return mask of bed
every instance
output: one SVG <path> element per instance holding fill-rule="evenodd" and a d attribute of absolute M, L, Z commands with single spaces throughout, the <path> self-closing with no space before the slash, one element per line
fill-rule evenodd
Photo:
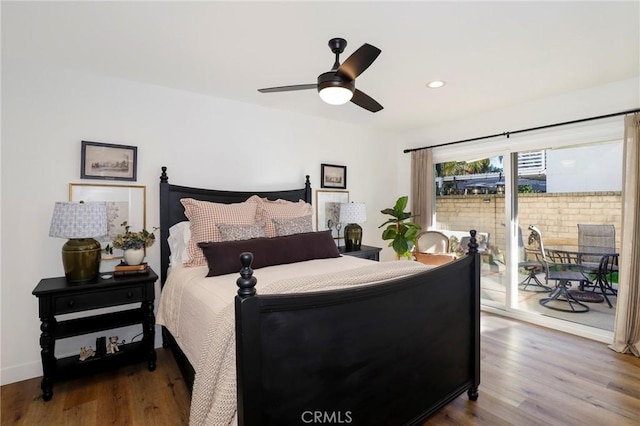
<path fill-rule="evenodd" d="M 442 266 L 430 267 L 411 261 L 375 262 L 350 256 L 313 260 L 252 270 L 252 263 L 261 260 L 248 251 L 237 257 L 237 272 L 205 279 L 223 283 L 230 298 L 224 310 L 231 312 L 231 331 L 221 328 L 222 320 L 210 329 L 208 339 L 225 336 L 232 339 L 233 384 L 227 385 L 233 392 L 234 422 L 243 425 L 281 425 L 315 423 L 383 424 L 388 425 L 419 424 L 466 391 L 470 400 L 477 400 L 480 380 L 480 263 L 474 231 L 472 231 L 468 255 Z M 170 184 L 166 167 L 162 167 L 160 183 L 161 305 L 173 291 L 168 283 L 180 270 L 195 277 L 197 270 L 170 265 L 169 228 L 187 220 L 181 199 L 189 198 L 216 203 L 241 203 L 253 196 L 311 204 L 312 191 L 308 175 L 303 187 L 295 190 L 243 192 L 201 189 Z M 209 368 L 208 357 L 217 361 L 230 355 L 201 355 L 181 341 L 187 332 L 173 332 L 162 326 L 163 345 L 171 348 L 188 385 L 193 388 L 191 424 L 214 424 L 210 414 L 200 413 L 203 400 L 215 398 L 201 391 L 214 381 L 225 383 L 217 369 L 226 371 L 229 366 L 223 362 Z M 356 285 L 344 287 L 334 279 L 333 286 L 317 287 L 320 275 L 310 274 L 311 267 L 326 272 L 328 278 L 355 276 Z M 193 325 L 181 324 L 183 330 L 206 329 L 212 320 L 196 311 Z M 400 268 L 399 277 L 386 276 L 383 280 L 377 268 Z M 295 280 L 308 284 L 311 291 L 298 293 Z M 276 271 L 290 275 L 286 281 L 272 278 Z M 265 287 L 260 287 L 265 280 L 276 281 Z M 194 378 L 199 365 L 200 383 Z M 201 298 L 199 294 L 191 298 L 198 304 Z"/>

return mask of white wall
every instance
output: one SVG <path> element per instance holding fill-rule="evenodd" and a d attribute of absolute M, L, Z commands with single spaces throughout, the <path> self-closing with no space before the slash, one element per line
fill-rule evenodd
<path fill-rule="evenodd" d="M 134 184 L 147 186 L 146 218 L 148 228 L 158 225 L 158 179 L 161 165 L 167 165 L 170 182 L 183 185 L 245 190 L 294 188 L 303 186 L 305 174 L 310 174 L 313 188 L 319 188 L 320 163 L 342 164 L 348 166 L 348 188 L 352 200 L 366 203 L 369 221 L 364 226 L 363 243 L 383 247 L 377 227 L 385 218 L 378 212 L 395 201 L 397 184 L 394 158 L 395 148 L 389 141 L 391 136 L 350 125 L 195 94 L 18 61 L 3 56 L 2 71 L 2 182 L 1 380 L 3 384 L 41 375 L 37 299 L 30 293 L 41 278 L 63 275 L 60 252 L 63 240 L 47 237 L 54 202 L 68 199 L 68 183 L 106 183 L 102 181 L 79 180 L 80 140 L 134 145 L 138 147 L 138 179 Z M 56 354 L 77 353 L 79 347 L 95 343 L 94 337 L 78 337 L 59 341 Z M 159 243 L 149 250 L 147 261 L 159 272 Z M 126 328 L 119 336 L 128 340 L 136 333 Z M 393 258 L 391 249 L 384 249 L 383 259 Z"/>

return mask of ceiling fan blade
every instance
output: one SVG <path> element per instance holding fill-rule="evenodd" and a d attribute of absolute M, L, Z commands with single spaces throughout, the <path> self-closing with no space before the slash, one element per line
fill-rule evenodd
<path fill-rule="evenodd" d="M 365 43 L 343 62 L 337 70 L 336 72 L 353 80 L 370 66 L 380 54 L 381 50 L 369 44 Z"/>
<path fill-rule="evenodd" d="M 313 89 L 317 89 L 317 84 L 305 84 L 301 85 L 296 85 L 276 87 L 258 89 L 259 92 L 264 93 L 282 92 L 291 91 L 304 90 Z"/>
<path fill-rule="evenodd" d="M 372 98 L 360 90 L 356 89 L 351 100 L 351 102 L 369 111 L 374 113 L 379 111 L 383 109 L 383 106 L 376 101 Z"/>

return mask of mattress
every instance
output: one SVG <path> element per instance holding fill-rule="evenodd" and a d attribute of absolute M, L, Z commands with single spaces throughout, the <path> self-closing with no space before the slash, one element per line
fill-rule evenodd
<path fill-rule="evenodd" d="M 198 363 L 209 327 L 213 323 L 216 316 L 227 306 L 233 302 L 238 289 L 235 281 L 240 277 L 239 273 L 230 274 L 213 277 L 206 277 L 208 270 L 207 266 L 195 267 L 176 266 L 172 268 L 162 291 L 156 322 L 169 330 L 194 368 Z M 266 267 L 254 270 L 253 276 L 257 279 L 256 292 L 272 283 L 294 277 L 302 277 L 342 271 L 368 265 L 372 261 L 351 256 L 343 256 L 338 258 L 309 260 L 302 262 Z"/>

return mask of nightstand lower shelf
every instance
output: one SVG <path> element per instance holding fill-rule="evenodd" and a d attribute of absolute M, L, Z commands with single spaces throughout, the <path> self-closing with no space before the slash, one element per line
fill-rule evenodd
<path fill-rule="evenodd" d="M 119 346 L 119 351 L 114 354 L 109 354 L 102 356 L 94 356 L 82 361 L 79 360 L 79 355 L 75 355 L 57 359 L 55 372 L 53 376 L 54 380 L 74 378 L 88 374 L 92 374 L 103 371 L 116 368 L 146 360 L 148 356 L 145 346 L 146 342 L 140 341 Z"/>

